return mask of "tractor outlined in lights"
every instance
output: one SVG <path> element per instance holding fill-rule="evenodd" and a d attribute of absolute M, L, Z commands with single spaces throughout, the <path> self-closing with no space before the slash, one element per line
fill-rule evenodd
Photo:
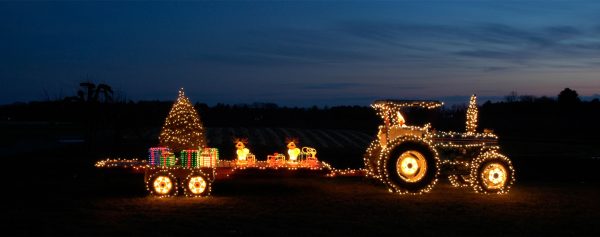
<path fill-rule="evenodd" d="M 422 126 L 408 126 L 401 112 L 405 109 L 416 108 L 433 109 L 441 107 L 443 103 L 436 101 L 380 100 L 374 102 L 372 106 L 383 120 L 383 125 L 379 126 L 377 139 L 370 144 L 364 156 L 365 167 L 368 176 L 379 179 L 388 187 L 390 191 L 402 194 L 417 194 L 430 191 L 442 175 L 447 176 L 453 186 L 460 187 L 471 186 L 477 193 L 485 193 L 500 194 L 508 192 L 514 181 L 514 170 L 510 159 L 500 153 L 498 143 L 498 137 L 491 132 L 475 133 L 477 108 L 467 121 L 467 132 L 439 132 L 432 129 L 430 123 Z"/>

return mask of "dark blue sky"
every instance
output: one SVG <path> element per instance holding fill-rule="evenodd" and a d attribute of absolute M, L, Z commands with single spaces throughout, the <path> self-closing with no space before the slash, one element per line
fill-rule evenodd
<path fill-rule="evenodd" d="M 0 104 L 73 95 L 79 82 L 87 80 L 108 83 L 132 100 L 175 99 L 178 87 L 184 87 L 192 100 L 213 104 L 219 102 L 234 103 L 273 102 L 284 105 L 314 105 L 367 104 L 377 98 L 412 98 L 454 100 L 475 93 L 484 98 L 499 98 L 513 91 L 523 94 L 554 96 L 565 87 L 571 87 L 584 96 L 597 96 L 600 92 L 600 1 L 481 1 L 315 2 L 268 1 L 258 2 L 0 2 Z"/>

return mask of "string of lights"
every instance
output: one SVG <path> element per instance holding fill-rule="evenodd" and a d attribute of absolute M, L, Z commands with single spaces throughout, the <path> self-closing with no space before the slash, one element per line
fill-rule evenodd
<path fill-rule="evenodd" d="M 173 105 L 166 119 L 159 137 L 160 145 L 162 147 L 167 147 L 176 152 L 187 149 L 195 149 L 199 147 L 206 147 L 206 141 L 203 127 L 198 114 L 189 99 L 181 88 L 178 94 L 178 98 Z"/>
<path fill-rule="evenodd" d="M 161 198 L 177 195 L 181 189 L 186 197 L 202 197 L 210 194 L 213 182 L 217 174 L 217 168 L 225 169 L 225 174 L 229 176 L 237 171 L 249 169 L 266 170 L 328 170 L 327 177 L 351 176 L 363 176 L 376 179 L 385 184 L 390 192 L 415 195 L 429 192 L 437 183 L 443 167 L 452 167 L 453 173 L 447 176 L 451 184 L 456 187 L 472 187 L 475 192 L 489 194 L 503 194 L 508 192 L 515 179 L 514 168 L 510 160 L 499 152 L 498 137 L 487 129 L 482 133 L 476 133 L 478 114 L 475 94 L 471 98 L 467 114 L 466 132 L 439 132 L 431 129 L 431 125 L 417 126 L 409 126 L 399 110 L 406 107 L 419 107 L 428 109 L 439 108 L 444 104 L 436 101 L 402 101 L 392 100 L 376 101 L 372 106 L 383 119 L 384 123 L 379 129 L 377 139 L 370 143 L 363 158 L 365 169 L 335 169 L 329 164 L 317 159 L 317 150 L 311 147 L 298 148 L 295 140 L 289 140 L 287 146 L 287 155 L 277 153 L 267 156 L 267 160 L 258 161 L 246 146 L 247 140 L 236 140 L 236 159 L 229 161 L 219 161 L 218 149 L 206 147 L 202 125 L 197 113 L 181 89 L 160 134 L 160 147 L 149 148 L 148 160 L 130 159 L 107 159 L 96 162 L 95 166 L 99 168 L 128 168 L 145 171 L 146 188 L 150 194 Z"/>
<path fill-rule="evenodd" d="M 477 105 L 476 96 L 477 95 L 473 94 L 470 99 L 469 107 L 468 107 L 466 115 L 466 134 L 471 134 L 476 132 L 478 119 L 478 109 Z"/>
<path fill-rule="evenodd" d="M 418 107 L 428 109 L 439 108 L 443 103 L 432 101 L 417 101 L 385 100 L 375 101 L 372 106 L 383 121 L 383 125 L 379 126 L 378 136 L 368 147 L 363 158 L 365 166 L 365 176 L 379 180 L 388 186 L 389 191 L 401 194 L 420 194 L 429 192 L 438 180 L 442 167 L 451 169 L 459 173 L 447 175 L 450 182 L 454 187 L 472 187 L 477 193 L 507 193 L 514 180 L 514 169 L 509 159 L 499 153 L 498 137 L 489 130 L 485 129 L 483 133 L 477 133 L 478 113 L 477 109 L 476 96 L 472 95 L 467 112 L 466 129 L 465 133 L 455 132 L 443 132 L 432 130 L 430 124 L 422 126 L 407 126 L 400 110 L 407 107 Z"/>

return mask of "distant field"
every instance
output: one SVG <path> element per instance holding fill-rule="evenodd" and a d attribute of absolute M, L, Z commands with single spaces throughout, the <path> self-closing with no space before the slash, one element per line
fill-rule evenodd
<path fill-rule="evenodd" d="M 365 148 L 372 141 L 373 137 L 363 132 L 351 130 L 333 129 L 308 129 L 286 128 L 207 128 L 207 138 L 209 141 L 209 145 L 217 147 L 232 144 L 235 137 L 244 137 L 249 139 L 250 145 L 269 146 L 278 146 L 285 147 L 286 138 L 296 138 L 302 146 L 307 146 L 323 148 Z"/>
<path fill-rule="evenodd" d="M 89 146 L 81 129 L 67 123 L 61 124 L 39 122 L 37 123 L 4 123 L 0 127 L 8 134 L 2 138 L 4 142 L 0 146 L 0 157 L 10 158 L 16 156 L 38 156 L 49 152 L 61 156 L 77 151 L 92 159 L 87 162 L 92 163 L 96 160 L 107 157 L 146 158 L 148 147 L 157 146 L 160 127 L 148 128 L 137 131 L 133 129 L 126 129 L 118 136 L 112 131 L 98 131 L 93 146 Z M 338 168 L 359 168 L 363 167 L 362 156 L 368 144 L 374 137 L 375 131 L 362 131 L 346 129 L 314 129 L 270 127 L 209 127 L 205 130 L 209 146 L 219 148 L 220 159 L 235 159 L 234 138 L 248 138 L 249 144 L 247 145 L 259 160 L 265 160 L 267 155 L 277 152 L 282 153 L 286 151 L 285 140 L 290 137 L 295 138 L 299 141 L 299 146 L 308 146 L 316 148 L 319 159 L 329 162 Z M 585 160 L 600 156 L 600 140 L 564 138 L 559 139 L 542 137 L 500 137 L 501 151 L 512 158 L 518 166 L 525 160 L 532 160 L 526 166 L 539 161 L 541 166 L 551 165 L 557 168 L 566 160 Z M 573 168 L 565 172 L 576 172 Z"/>

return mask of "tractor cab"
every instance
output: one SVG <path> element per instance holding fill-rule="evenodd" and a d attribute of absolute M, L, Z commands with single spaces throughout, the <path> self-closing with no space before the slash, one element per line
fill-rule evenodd
<path fill-rule="evenodd" d="M 407 121 L 404 117 L 402 113 L 404 110 L 413 108 L 430 109 L 435 109 L 441 107 L 444 103 L 437 101 L 415 100 L 377 100 L 371 105 L 382 119 L 384 123 L 379 128 L 377 136 L 381 147 L 386 147 L 388 143 L 396 138 L 408 135 L 419 137 L 421 137 L 428 133 L 430 129 L 430 124 L 426 124 L 421 126 L 413 125 L 407 125 Z"/>

